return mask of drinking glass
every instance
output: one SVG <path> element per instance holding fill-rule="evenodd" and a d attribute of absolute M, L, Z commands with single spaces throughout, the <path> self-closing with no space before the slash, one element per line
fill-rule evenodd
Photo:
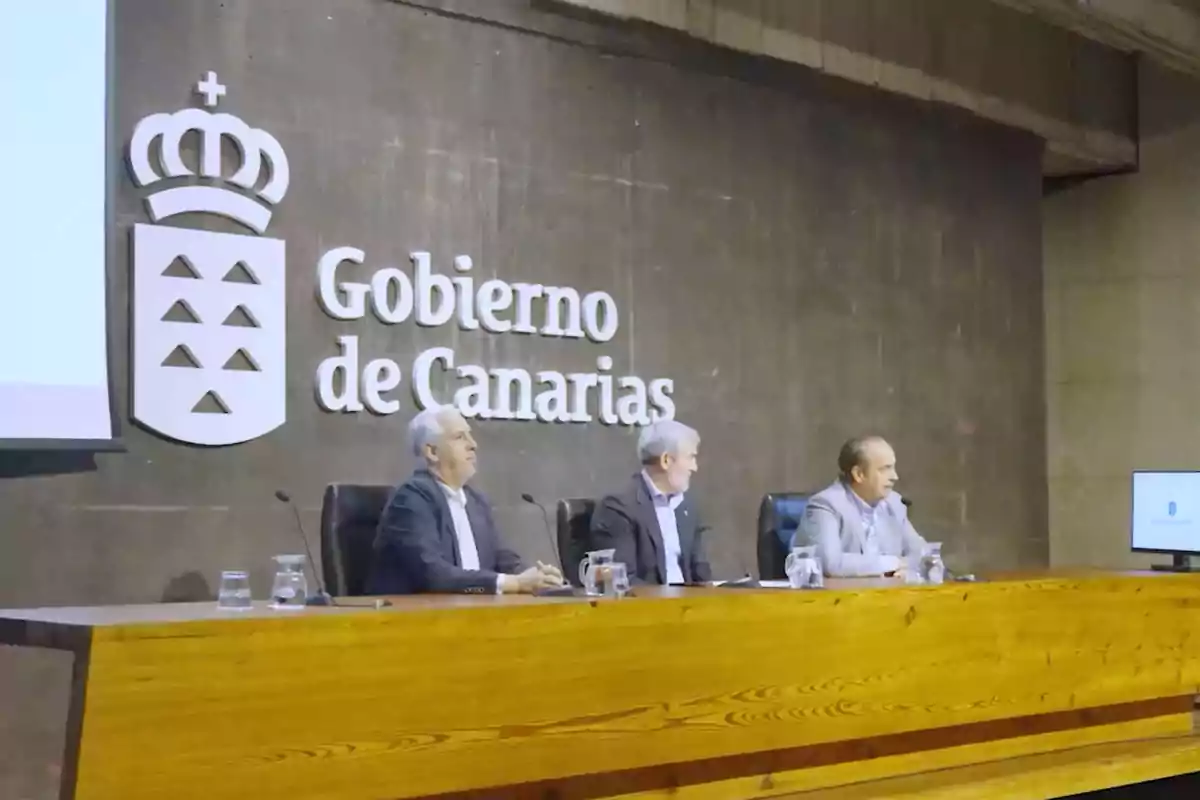
<path fill-rule="evenodd" d="M 252 595 L 247 571 L 227 570 L 222 572 L 218 592 L 218 609 L 223 610 L 236 611 L 247 610 L 252 607 Z"/>
<path fill-rule="evenodd" d="M 276 563 L 276 570 L 271 593 L 271 607 L 280 610 L 290 610 L 304 608 L 307 595 L 307 581 L 304 571 L 305 555 L 279 555 L 272 558 Z"/>

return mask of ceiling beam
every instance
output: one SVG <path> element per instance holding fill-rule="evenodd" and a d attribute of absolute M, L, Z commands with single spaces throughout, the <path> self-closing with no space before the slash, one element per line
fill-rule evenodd
<path fill-rule="evenodd" d="M 1031 14 L 1055 25 L 1069 29 L 1081 35 L 1125 51 L 1141 53 L 1173 69 L 1200 76 L 1200 15 L 1195 10 L 1167 0 L 992 0 L 998 4 Z"/>

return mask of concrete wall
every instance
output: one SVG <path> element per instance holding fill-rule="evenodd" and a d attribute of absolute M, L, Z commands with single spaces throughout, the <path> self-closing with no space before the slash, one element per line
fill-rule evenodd
<path fill-rule="evenodd" d="M 1045 202 L 1045 243 L 1049 491 L 1052 564 L 1060 565 L 1145 566 L 1151 558 L 1129 554 L 1130 471 L 1134 469 L 1196 469 L 1200 441 L 1195 409 L 1200 405 L 1200 274 L 1196 269 L 1200 242 L 1200 216 L 1194 199 L 1200 171 L 1200 82 L 1146 65 L 1141 76 L 1142 139 L 1138 174 L 1097 180 L 1051 196 Z"/>
<path fill-rule="evenodd" d="M 555 0 L 563 5 L 673 29 L 722 46 L 809 66 L 823 73 L 909 97 L 951 105 L 996 122 L 1030 132 L 1046 140 L 1044 170 L 1051 175 L 1115 170 L 1136 162 L 1136 106 L 1134 59 L 1128 54 L 1011 7 L 1029 4 L 1028 0 L 1004 0 L 1004 5 L 988 0 Z M 1077 13 L 1088 17 L 1092 5 Z"/>
<path fill-rule="evenodd" d="M 190 89 L 206 69 L 216 70 L 230 90 L 221 107 L 274 134 L 290 154 L 292 185 L 269 230 L 288 241 L 288 414 L 284 427 L 247 444 L 206 450 L 172 443 L 125 422 L 126 454 L 100 456 L 93 471 L 0 480 L 0 605 L 127 603 L 208 595 L 221 568 L 248 567 L 259 597 L 269 586 L 269 556 L 296 548 L 288 512 L 270 497 L 282 485 L 298 497 L 309 531 L 316 531 L 321 490 L 330 481 L 396 482 L 409 470 L 400 441 L 413 401 L 401 390 L 402 411 L 392 416 L 327 414 L 313 402 L 313 371 L 343 333 L 358 333 L 363 354 L 391 356 L 405 366 L 424 346 L 451 344 L 465 363 L 566 370 L 590 367 L 607 352 L 618 374 L 674 377 L 678 416 L 702 432 L 701 472 L 694 486 L 717 531 L 711 550 L 718 575 L 753 569 L 755 514 L 764 491 L 815 488 L 832 479 L 837 446 L 848 435 L 875 428 L 894 440 L 918 527 L 947 543 L 950 560 L 966 566 L 1039 566 L 1047 557 L 1040 247 L 1040 144 L 1029 135 L 789 66 L 666 38 L 631 36 L 499 0 L 451 4 L 460 17 L 406 4 L 363 0 L 228 0 L 222 4 L 118 0 L 116 125 L 123 142 L 142 116 L 195 103 Z M 608 345 L 329 320 L 313 302 L 316 260 L 331 246 L 363 247 L 373 267 L 404 263 L 409 250 L 429 249 L 443 271 L 457 253 L 475 257 L 476 273 L 612 292 L 622 313 L 622 328 Z M 551 558 L 539 515 L 517 499 L 524 490 L 545 498 L 593 494 L 622 483 L 634 469 L 633 429 L 492 421 L 479 425 L 482 488 L 492 495 L 499 523 L 527 557 Z M 68 663 L 54 654 L 1 653 L 0 666 L 0 797 L 41 797 L 59 753 Z M 145 219 L 139 191 L 121 176 L 114 289 L 117 402 L 128 412 L 128 230 Z M 0 454 L 0 475 L 36 470 L 41 460 Z"/>

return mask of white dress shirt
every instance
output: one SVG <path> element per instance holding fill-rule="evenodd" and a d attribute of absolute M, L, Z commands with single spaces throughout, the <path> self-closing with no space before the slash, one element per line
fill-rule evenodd
<path fill-rule="evenodd" d="M 643 470 L 642 474 L 652 498 L 664 548 L 664 554 L 666 566 L 666 584 L 683 584 L 685 580 L 680 563 L 681 548 L 675 511 L 685 498 L 682 493 L 667 495 L 658 489 L 647 473 Z"/>
<path fill-rule="evenodd" d="M 462 488 L 454 489 L 438 480 L 438 484 L 446 496 L 458 545 L 460 560 L 460 567 L 465 570 L 480 571 L 480 563 L 477 546 L 466 507 L 467 499 L 465 492 Z M 496 594 L 502 593 L 502 576 L 497 575 Z"/>

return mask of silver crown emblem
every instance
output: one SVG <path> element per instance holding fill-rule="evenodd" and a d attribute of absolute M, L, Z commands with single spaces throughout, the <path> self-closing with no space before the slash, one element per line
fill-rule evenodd
<path fill-rule="evenodd" d="M 253 198 L 235 190 L 207 185 L 185 185 L 160 189 L 148 195 L 145 200 L 150 217 L 156 222 L 178 214 L 193 212 L 213 213 L 235 220 L 260 234 L 264 233 L 271 220 L 271 206 L 280 203 L 290 185 L 288 161 L 281 145 L 270 133 L 249 126 L 238 117 L 197 108 L 187 108 L 174 113 L 157 113 L 146 116 L 134 128 L 129 147 L 129 164 L 134 182 L 140 187 L 147 187 L 167 178 L 189 177 L 196 175 L 182 160 L 180 149 L 183 136 L 193 129 L 201 134 L 199 173 L 202 178 L 224 181 L 252 192 L 261 177 L 265 159 L 271 176 Z M 196 92 L 203 95 L 205 107 L 214 108 L 227 91 L 211 70 L 196 86 Z M 224 137 L 230 139 L 240 151 L 242 164 L 231 176 L 221 175 L 221 141 Z M 161 174 L 151 162 L 155 141 L 160 142 L 158 150 Z"/>

